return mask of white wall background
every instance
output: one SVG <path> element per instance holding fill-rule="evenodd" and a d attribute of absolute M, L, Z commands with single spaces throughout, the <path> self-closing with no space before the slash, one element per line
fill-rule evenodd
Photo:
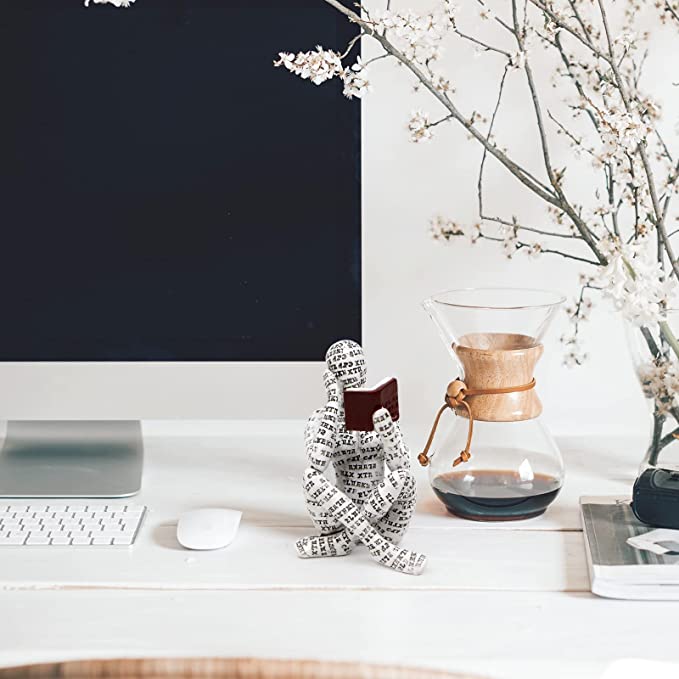
<path fill-rule="evenodd" d="M 441 109 L 426 93 L 413 94 L 414 80 L 402 69 L 385 59 L 372 66 L 373 92 L 364 98 L 363 177 L 364 231 L 364 341 L 373 378 L 390 373 L 398 375 L 406 427 L 412 437 L 422 437 L 442 399 L 446 384 L 456 376 L 456 368 L 419 302 L 436 291 L 467 286 L 519 286 L 557 289 L 572 298 L 577 292 L 578 263 L 547 254 L 535 260 L 519 254 L 509 262 L 494 243 L 470 245 L 462 239 L 443 246 L 428 237 L 428 219 L 439 212 L 462 222 L 474 222 L 478 216 L 476 187 L 480 150 L 454 122 L 437 128 L 434 141 L 424 144 L 410 143 L 405 127 L 410 111 L 421 107 L 436 119 Z M 557 434 L 621 433 L 646 435 L 647 413 L 628 355 L 621 319 L 602 302 L 584 329 L 583 337 L 590 358 L 584 367 L 570 369 L 562 365 L 563 349 L 557 339 L 567 327 L 566 314 L 560 313 L 545 342 L 546 352 L 537 375 L 546 421 Z M 444 62 L 464 112 L 469 113 L 475 108 L 486 114 L 492 110 L 501 63 L 495 55 L 474 56 L 474 50 L 463 45 L 445 53 Z M 497 137 L 541 175 L 532 110 L 527 106 L 523 73 L 511 73 L 507 100 L 502 109 Z M 492 211 L 511 216 L 513 209 L 534 226 L 546 226 L 544 207 L 530 199 L 514 178 L 492 162 L 488 164 L 487 202 Z M 676 105 L 677 90 L 671 86 L 670 66 L 662 60 L 679 53 L 674 33 L 649 63 L 649 73 L 663 85 L 670 104 Z M 482 21 L 469 1 L 461 13 L 460 20 L 472 27 Z M 411 0 L 408 6 L 427 11 L 435 1 Z M 556 165 L 570 153 L 564 148 L 557 150 Z M 364 58 L 375 52 L 364 48 Z"/>

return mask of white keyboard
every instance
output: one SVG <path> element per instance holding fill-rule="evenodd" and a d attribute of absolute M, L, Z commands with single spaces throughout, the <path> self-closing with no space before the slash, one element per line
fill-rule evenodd
<path fill-rule="evenodd" d="M 0 546 L 85 546 L 98 545 L 109 546 L 133 544 L 146 511 L 146 507 L 139 505 L 123 505 L 87 504 L 82 502 L 78 504 L 40 504 L 24 505 L 18 504 L 4 505 L 0 504 Z"/>

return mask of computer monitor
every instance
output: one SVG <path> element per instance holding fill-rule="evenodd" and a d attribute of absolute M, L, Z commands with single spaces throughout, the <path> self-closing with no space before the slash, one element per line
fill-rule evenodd
<path fill-rule="evenodd" d="M 337 339 L 361 337 L 360 160 L 360 103 L 344 99 L 339 81 L 317 87 L 272 66 L 279 51 L 312 49 L 316 42 L 342 50 L 357 30 L 337 12 L 318 0 L 139 0 L 127 10 L 109 5 L 83 6 L 82 0 L 33 0 L 6 4 L 0 20 L 0 70 L 3 92 L 0 113 L 0 206 L 3 258 L 0 273 L 4 322 L 0 334 L 0 418 L 12 421 L 0 460 L 0 495 L 124 495 L 135 491 L 140 467 L 137 444 L 127 445 L 142 419 L 286 418 L 306 416 L 323 396 L 321 363 L 326 347 Z M 87 473 L 60 485 L 61 452 L 77 466 L 87 450 L 97 452 Z M 118 456 L 137 470 L 112 489 L 112 467 L 102 474 L 98 459 L 113 465 Z M 35 447 L 36 438 L 54 447 Z"/>

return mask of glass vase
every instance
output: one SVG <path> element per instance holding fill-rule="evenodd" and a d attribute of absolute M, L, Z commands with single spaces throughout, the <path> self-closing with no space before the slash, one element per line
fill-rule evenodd
<path fill-rule="evenodd" d="M 429 467 L 430 482 L 435 493 L 450 513 L 467 519 L 491 521 L 525 519 L 540 515 L 557 496 L 564 480 L 564 468 L 558 447 L 540 419 L 542 408 L 535 386 L 533 371 L 543 351 L 542 338 L 563 298 L 556 293 L 535 290 L 489 288 L 453 290 L 434 295 L 423 303 L 456 365 L 457 379 L 449 384 L 428 442 L 419 458 L 421 464 Z"/>
<path fill-rule="evenodd" d="M 679 471 L 679 388 L 679 344 L 676 337 L 679 332 L 679 310 L 668 310 L 662 321 L 640 325 L 625 320 L 627 339 L 637 377 L 641 385 L 643 394 L 647 402 L 650 421 L 650 433 L 648 445 L 640 467 L 640 473 L 649 468 L 659 467 Z"/>

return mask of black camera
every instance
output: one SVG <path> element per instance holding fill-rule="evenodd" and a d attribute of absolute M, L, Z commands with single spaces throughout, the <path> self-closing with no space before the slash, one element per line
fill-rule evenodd
<path fill-rule="evenodd" d="M 632 509 L 639 521 L 655 527 L 679 529 L 679 471 L 658 468 L 645 470 L 636 480 L 633 489 Z"/>

